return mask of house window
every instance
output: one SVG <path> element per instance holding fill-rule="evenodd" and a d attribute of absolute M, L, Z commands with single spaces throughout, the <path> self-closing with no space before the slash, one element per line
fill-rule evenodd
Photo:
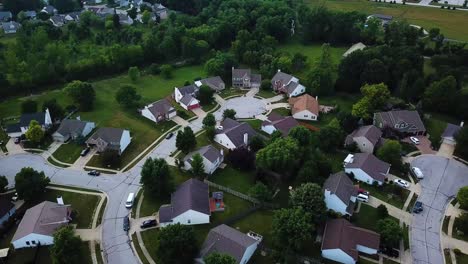
<path fill-rule="evenodd" d="M 304 117 L 308 117 L 308 115 L 304 115 Z"/>
<path fill-rule="evenodd" d="M 30 242 L 28 241 L 26 241 L 26 245 L 30 245 Z"/>
<path fill-rule="evenodd" d="M 190 218 L 188 221 L 187 219 L 187 223 L 190 224 L 191 222 Z"/>
<path fill-rule="evenodd" d="M 35 245 L 36 243 L 36 241 L 32 241 L 32 244 Z"/>

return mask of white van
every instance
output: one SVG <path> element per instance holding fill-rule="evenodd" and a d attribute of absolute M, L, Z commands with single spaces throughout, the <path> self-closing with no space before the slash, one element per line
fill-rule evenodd
<path fill-rule="evenodd" d="M 421 170 L 417 167 L 412 167 L 411 169 L 413 173 L 413 175 L 419 179 L 423 179 L 424 177 L 424 176 Z"/>
<path fill-rule="evenodd" d="M 133 206 L 134 198 L 134 193 L 129 193 L 128 197 L 126 201 L 125 206 L 127 208 L 131 208 Z"/>
<path fill-rule="evenodd" d="M 356 199 L 362 202 L 364 202 L 368 203 L 369 197 L 370 196 L 361 193 L 357 195 Z"/>

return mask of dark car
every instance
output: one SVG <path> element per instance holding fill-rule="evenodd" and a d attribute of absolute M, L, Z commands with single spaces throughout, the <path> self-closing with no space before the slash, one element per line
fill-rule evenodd
<path fill-rule="evenodd" d="M 95 170 L 92 170 L 88 172 L 88 175 L 93 176 L 99 176 L 100 174 L 100 172 Z"/>
<path fill-rule="evenodd" d="M 83 149 L 80 155 L 82 156 L 86 156 L 90 150 L 90 147 L 85 147 L 87 148 Z"/>
<path fill-rule="evenodd" d="M 416 201 L 415 205 L 414 203 L 413 212 L 415 213 L 419 213 L 423 211 L 423 205 L 421 201 Z"/>
<path fill-rule="evenodd" d="M 173 138 L 171 137 L 175 134 L 172 132 L 171 132 L 166 135 L 166 139 L 168 139 Z"/>
<path fill-rule="evenodd" d="M 149 220 L 145 220 L 141 225 L 141 227 L 142 229 L 152 227 L 157 225 L 157 221 L 155 219 L 151 219 Z"/>
<path fill-rule="evenodd" d="M 129 217 L 127 216 L 125 216 L 123 220 L 123 229 L 124 231 L 128 231 L 130 228 L 130 224 Z"/>
<path fill-rule="evenodd" d="M 14 143 L 17 144 L 19 144 L 21 140 L 18 136 L 17 138 L 14 139 Z"/>

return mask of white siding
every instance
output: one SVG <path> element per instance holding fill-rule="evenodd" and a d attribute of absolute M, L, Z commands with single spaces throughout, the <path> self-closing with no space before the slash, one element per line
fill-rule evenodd
<path fill-rule="evenodd" d="M 362 252 L 368 254 L 377 254 L 377 249 L 374 249 L 360 245 L 357 245 L 356 249 L 360 252 Z"/>
<path fill-rule="evenodd" d="M 175 112 L 174 110 L 173 112 L 168 114 L 168 118 L 170 119 L 176 116 L 177 114 L 176 110 Z"/>
<path fill-rule="evenodd" d="M 315 121 L 317 120 L 317 116 L 309 111 L 307 110 L 303 110 L 303 111 L 296 113 L 292 116 L 296 119 L 307 120 Z"/>
<path fill-rule="evenodd" d="M 8 136 L 12 138 L 19 137 L 24 133 L 20 132 L 14 132 L 12 133 L 8 133 Z"/>
<path fill-rule="evenodd" d="M 327 190 L 326 189 L 324 193 L 325 201 L 327 209 L 332 210 L 343 215 L 347 215 L 348 214 L 346 211 L 347 205 L 339 198 L 335 194 L 331 194 L 331 192 Z"/>
<path fill-rule="evenodd" d="M 258 243 L 254 243 L 256 244 L 253 244 L 246 249 L 242 258 L 240 262 L 238 263 L 242 264 L 246 264 L 250 259 L 255 252 L 257 248 Z"/>
<path fill-rule="evenodd" d="M 206 224 L 210 223 L 210 215 L 209 215 L 192 210 L 189 210 L 184 213 L 174 218 L 171 224 L 174 224 L 179 223 L 185 225 L 189 225 Z"/>
<path fill-rule="evenodd" d="M 236 148 L 236 147 L 232 142 L 226 135 L 227 134 L 219 134 L 215 135 L 214 141 L 227 148 L 231 150 Z"/>
<path fill-rule="evenodd" d="M 329 249 L 325 250 L 322 250 L 322 257 L 341 263 L 348 264 L 355 264 L 356 262 L 353 258 L 346 253 L 340 249 Z"/>
<path fill-rule="evenodd" d="M 124 130 L 124 131 L 121 138 L 120 143 L 120 153 L 123 153 L 127 147 L 131 142 L 130 132 L 128 130 Z"/>
<path fill-rule="evenodd" d="M 375 180 L 361 169 L 357 168 L 345 168 L 345 172 L 349 174 L 352 173 L 354 174 L 354 178 L 357 180 L 364 182 L 371 185 Z M 384 183 L 380 181 L 376 181 L 380 184 L 378 185 L 382 185 Z"/>
<path fill-rule="evenodd" d="M 175 88 L 174 95 L 174 99 L 175 99 L 178 104 L 180 100 L 183 96 L 180 92 L 178 88 L 176 86 Z"/>
<path fill-rule="evenodd" d="M 85 137 L 95 128 L 95 123 L 93 122 L 88 122 L 85 126 L 84 130 L 83 128 L 82 136 Z"/>
<path fill-rule="evenodd" d="M 209 161 L 209 160 L 202 156 L 203 160 L 204 168 L 204 172 L 207 174 L 213 174 L 222 162 L 223 160 L 223 158 L 219 158 L 214 162 Z M 190 162 L 189 164 L 188 160 L 184 162 L 184 168 L 185 170 L 189 170 L 192 168 Z"/>
<path fill-rule="evenodd" d="M 69 136 L 68 134 L 66 137 L 57 132 L 54 132 L 52 136 L 55 141 L 62 142 L 66 142 L 64 141 L 68 140 Z"/>
<path fill-rule="evenodd" d="M 16 249 L 28 247 L 34 247 L 38 245 L 39 243 L 42 245 L 52 245 L 53 243 L 53 237 L 51 236 L 47 236 L 45 235 L 33 233 L 14 241 L 12 241 L 13 247 Z M 35 244 L 32 243 L 32 241 L 35 241 Z M 26 244 L 26 242 L 29 242 L 29 245 Z"/>
<path fill-rule="evenodd" d="M 299 84 L 295 89 L 289 96 L 289 97 L 293 97 L 303 94 L 305 91 L 305 87 L 303 85 Z"/>
<path fill-rule="evenodd" d="M 276 128 L 272 125 L 268 125 L 264 126 L 262 124 L 262 128 L 261 126 L 262 131 L 266 132 L 266 133 L 271 135 L 275 130 L 276 132 Z"/>
<path fill-rule="evenodd" d="M 152 113 L 145 107 L 142 111 L 141 113 L 142 115 L 143 116 L 149 119 L 154 122 L 157 122 L 156 119 Z"/>

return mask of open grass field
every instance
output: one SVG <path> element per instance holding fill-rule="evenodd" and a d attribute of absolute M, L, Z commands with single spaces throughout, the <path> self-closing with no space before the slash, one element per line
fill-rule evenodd
<path fill-rule="evenodd" d="M 218 169 L 213 175 L 209 176 L 209 180 L 216 183 L 232 189 L 238 191 L 242 193 L 247 194 L 249 189 L 255 184 L 255 171 L 249 171 L 247 172 L 238 170 L 233 168 L 233 167 L 229 165 L 222 169 Z"/>
<path fill-rule="evenodd" d="M 468 41 L 468 27 L 465 26 L 468 22 L 468 12 L 464 11 L 435 8 L 385 3 L 378 3 L 373 1 L 361 0 L 304 0 L 311 7 L 323 4 L 331 10 L 344 11 L 357 11 L 369 14 L 380 14 L 391 15 L 400 20 L 407 20 L 409 23 L 421 26 L 428 30 L 435 27 L 440 28 L 445 37 L 462 41 Z"/>
<path fill-rule="evenodd" d="M 66 144 L 62 144 L 53 154 L 54 157 L 58 160 L 62 162 L 73 164 L 79 157 L 81 152 L 84 148 L 84 145 L 80 145 L 73 142 L 70 142 Z"/>
<path fill-rule="evenodd" d="M 297 41 L 292 42 L 284 45 L 278 46 L 278 50 L 286 52 L 292 55 L 297 52 L 300 52 L 308 58 L 308 64 L 312 64 L 319 59 L 322 53 L 321 48 L 323 44 L 319 43 L 315 44 L 307 45 L 302 44 Z M 340 47 L 332 46 L 330 50 L 332 59 L 335 64 L 338 64 L 341 59 L 343 55 L 349 47 L 345 46 Z"/>

